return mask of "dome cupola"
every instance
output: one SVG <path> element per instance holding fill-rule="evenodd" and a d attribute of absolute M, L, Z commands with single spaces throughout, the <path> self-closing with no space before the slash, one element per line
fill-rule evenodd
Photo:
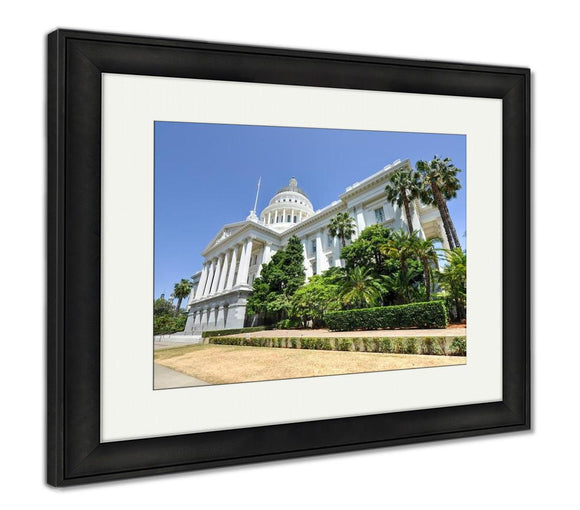
<path fill-rule="evenodd" d="M 260 219 L 263 224 L 279 232 L 283 231 L 311 216 L 314 214 L 313 206 L 305 192 L 298 187 L 298 182 L 294 176 L 289 181 L 288 185 L 279 189 L 270 201 L 268 206 L 261 212 Z"/>

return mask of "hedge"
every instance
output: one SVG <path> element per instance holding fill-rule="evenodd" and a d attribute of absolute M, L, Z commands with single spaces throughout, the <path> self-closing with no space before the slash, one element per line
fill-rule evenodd
<path fill-rule="evenodd" d="M 209 344 L 280 348 L 319 350 L 329 350 L 403 354 L 450 355 L 466 356 L 466 337 L 404 337 L 386 338 L 380 337 L 368 338 L 326 337 L 322 338 L 306 337 L 255 337 L 251 338 L 222 336 L 224 337 L 209 337 Z"/>
<path fill-rule="evenodd" d="M 330 312 L 325 315 L 326 324 L 330 330 L 340 331 L 387 329 L 416 327 L 421 328 L 445 328 L 448 324 L 448 317 L 446 308 L 443 301 L 429 301 L 431 302 L 415 303 L 404 305 L 360 309 Z"/>
<path fill-rule="evenodd" d="M 202 332 L 202 338 L 216 337 L 228 335 L 233 335 L 237 334 L 254 332 L 259 331 L 263 331 L 272 328 L 265 326 L 258 326 L 254 327 L 250 327 L 234 329 L 210 330 Z"/>
<path fill-rule="evenodd" d="M 451 354 L 455 356 L 465 356 L 466 354 L 466 338 L 464 337 L 455 337 L 452 342 L 451 345 Z"/>

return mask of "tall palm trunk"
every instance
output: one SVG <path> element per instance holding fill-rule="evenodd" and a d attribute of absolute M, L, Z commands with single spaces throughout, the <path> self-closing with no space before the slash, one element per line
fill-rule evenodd
<path fill-rule="evenodd" d="M 460 242 L 450 214 L 445 200 L 443 201 L 444 205 L 446 214 L 448 219 L 448 223 L 455 243 L 455 247 L 460 248 L 461 248 Z"/>
<path fill-rule="evenodd" d="M 180 309 L 183 297 L 179 297 L 178 300 L 176 309 L 175 316 L 178 316 L 179 314 Z"/>
<path fill-rule="evenodd" d="M 343 249 L 345 246 L 346 248 L 346 239 L 344 235 L 341 235 L 340 237 Z"/>
<path fill-rule="evenodd" d="M 450 250 L 455 248 L 455 244 L 453 236 L 449 222 L 450 217 L 446 206 L 445 201 L 440 191 L 434 182 L 430 183 L 434 198 L 440 213 L 448 242 Z"/>
<path fill-rule="evenodd" d="M 413 232 L 412 219 L 410 211 L 410 207 L 408 198 L 406 192 L 405 188 L 401 188 L 401 194 L 405 211 L 406 215 L 408 229 L 410 234 L 414 233 Z"/>

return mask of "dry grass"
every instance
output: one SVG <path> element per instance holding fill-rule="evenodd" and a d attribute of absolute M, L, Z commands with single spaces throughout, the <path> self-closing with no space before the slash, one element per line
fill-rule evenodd
<path fill-rule="evenodd" d="M 163 350 L 155 353 L 155 362 L 212 384 L 220 384 L 344 374 L 466 364 L 466 357 L 390 354 L 329 351 L 322 351 L 218 345 L 196 345 Z"/>

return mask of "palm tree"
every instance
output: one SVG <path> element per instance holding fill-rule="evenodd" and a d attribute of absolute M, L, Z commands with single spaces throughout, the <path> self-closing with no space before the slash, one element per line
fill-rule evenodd
<path fill-rule="evenodd" d="M 380 299 L 382 289 L 369 269 L 361 266 L 357 266 L 351 270 L 345 272 L 344 277 L 341 283 L 339 294 L 343 304 L 350 308 L 363 308 L 370 307 L 377 304 Z"/>
<path fill-rule="evenodd" d="M 400 264 L 400 282 L 402 293 L 403 301 L 410 302 L 408 278 L 408 260 L 415 257 L 415 243 L 417 240 L 416 234 L 410 234 L 400 229 L 391 234 L 391 237 L 383 247 L 383 251 L 386 256 L 398 259 Z"/>
<path fill-rule="evenodd" d="M 448 296 L 454 301 L 458 320 L 465 318 L 466 292 L 466 253 L 459 248 L 451 250 L 443 250 L 446 260 L 446 264 L 442 271 L 438 272 L 439 283 Z"/>
<path fill-rule="evenodd" d="M 437 251 L 433 244 L 433 239 L 427 240 L 415 237 L 413 249 L 415 254 L 422 264 L 423 268 L 426 290 L 426 301 L 430 301 L 432 276 L 432 266 L 438 267 L 438 260 Z"/>
<path fill-rule="evenodd" d="M 336 215 L 329 223 L 329 232 L 332 237 L 339 237 L 341 240 L 343 249 L 346 245 L 346 239 L 350 240 L 355 232 L 354 219 L 346 212 L 341 212 Z"/>
<path fill-rule="evenodd" d="M 461 248 L 460 242 L 448 209 L 446 201 L 456 197 L 458 189 L 461 189 L 461 184 L 456 174 L 462 170 L 455 167 L 450 158 L 446 158 L 442 159 L 435 155 L 431 162 L 423 161 L 418 161 L 416 164 L 418 175 L 421 179 L 422 185 L 419 195 L 422 202 L 426 204 L 434 204 L 438 207 L 443 223 L 450 249 Z"/>
<path fill-rule="evenodd" d="M 182 301 L 184 298 L 188 297 L 192 287 L 192 281 L 182 278 L 180 282 L 175 284 L 174 287 L 173 296 L 178 299 L 177 307 L 176 308 L 175 315 L 177 316 L 179 313 Z"/>
<path fill-rule="evenodd" d="M 399 208 L 404 208 L 409 232 L 413 234 L 412 218 L 410 208 L 410 202 L 418 198 L 420 189 L 420 183 L 419 174 L 413 171 L 409 168 L 404 168 L 396 171 L 391 174 L 389 181 L 385 188 L 387 198 L 391 204 L 397 204 Z"/>

